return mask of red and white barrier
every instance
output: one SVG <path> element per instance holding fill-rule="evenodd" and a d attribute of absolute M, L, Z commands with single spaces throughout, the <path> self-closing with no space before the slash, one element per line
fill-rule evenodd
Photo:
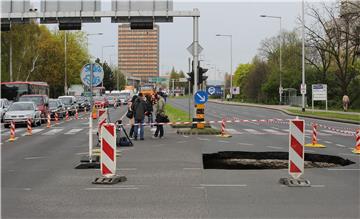
<path fill-rule="evenodd" d="M 303 174 L 304 170 L 304 143 L 305 129 L 305 125 L 304 120 L 294 119 L 295 120 L 290 120 L 289 131 L 290 129 L 289 136 L 289 174 L 295 179 L 297 179 Z"/>
<path fill-rule="evenodd" d="M 98 129 L 99 139 L 101 139 L 101 127 L 105 122 L 106 124 L 107 118 L 107 110 L 105 109 L 99 109 L 98 112 Z"/>
<path fill-rule="evenodd" d="M 69 113 L 67 109 L 66 114 L 66 121 L 70 120 L 69 119 Z"/>
<path fill-rule="evenodd" d="M 59 118 L 58 117 L 58 113 L 55 113 L 55 123 L 57 126 Z"/>
<path fill-rule="evenodd" d="M 115 175 L 116 173 L 116 128 L 115 124 L 111 123 L 106 123 L 102 125 L 101 130 L 102 134 L 101 143 L 101 153 L 100 157 L 101 173 L 104 177 L 110 177 Z"/>
<path fill-rule="evenodd" d="M 28 118 L 27 121 L 27 136 L 31 136 L 32 134 L 32 123 L 31 118 Z"/>
<path fill-rule="evenodd" d="M 312 147 L 321 148 L 325 148 L 325 146 L 321 144 L 319 144 L 317 140 L 318 140 L 317 137 L 317 125 L 316 123 L 312 123 L 312 143 L 308 144 L 305 144 L 306 147 Z"/>
<path fill-rule="evenodd" d="M 47 128 L 50 128 L 51 126 L 51 120 L 50 113 L 48 113 L 47 116 Z"/>
<path fill-rule="evenodd" d="M 15 122 L 13 121 L 11 121 L 10 126 L 10 135 L 9 142 L 11 142 L 15 141 Z"/>
<path fill-rule="evenodd" d="M 353 153 L 360 154 L 360 129 L 357 129 L 356 132 L 356 136 L 355 140 L 356 140 L 355 148 L 353 149 Z"/>
<path fill-rule="evenodd" d="M 78 120 L 78 110 L 76 109 L 75 115 L 75 119 Z"/>
<path fill-rule="evenodd" d="M 224 135 L 225 133 L 225 122 L 223 118 L 221 125 L 221 135 Z"/>

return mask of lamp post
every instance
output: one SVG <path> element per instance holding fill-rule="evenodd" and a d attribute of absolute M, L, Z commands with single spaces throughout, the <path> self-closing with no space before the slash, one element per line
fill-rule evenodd
<path fill-rule="evenodd" d="M 106 46 L 102 46 L 102 57 L 101 55 L 102 69 L 104 67 L 103 52 L 104 48 L 112 48 L 116 46 L 112 45 L 104 45 Z M 103 80 L 101 86 L 103 87 Z"/>
<path fill-rule="evenodd" d="M 302 0 L 302 36 L 302 82 L 301 86 L 303 90 L 302 89 L 301 95 L 302 93 L 302 112 L 305 112 L 305 96 L 306 92 L 305 75 L 305 25 L 304 8 L 304 0 Z"/>
<path fill-rule="evenodd" d="M 282 103 L 282 95 L 283 91 L 282 84 L 282 42 L 282 17 L 280 16 L 261 15 L 260 15 L 260 17 L 267 18 L 279 19 L 280 26 L 279 41 L 279 69 L 280 73 L 279 84 L 279 98 L 280 106 Z"/>
<path fill-rule="evenodd" d="M 65 56 L 64 61 L 64 93 L 66 96 L 68 92 L 67 79 L 67 32 L 65 29 L 64 34 L 64 52 Z"/>
<path fill-rule="evenodd" d="M 216 36 L 221 37 L 229 37 L 230 39 L 230 98 L 232 99 L 233 84 L 232 80 L 233 80 L 232 74 L 233 76 L 232 65 L 232 35 L 226 35 L 220 34 L 216 34 Z M 225 86 L 224 88 L 224 95 L 225 93 Z"/>

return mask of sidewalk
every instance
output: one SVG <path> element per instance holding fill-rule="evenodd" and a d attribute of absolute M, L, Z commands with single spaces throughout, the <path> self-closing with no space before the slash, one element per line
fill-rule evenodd
<path fill-rule="evenodd" d="M 296 115 L 298 114 L 288 111 L 289 110 L 301 110 L 301 108 L 297 107 L 291 107 L 287 105 L 274 105 L 258 104 L 244 103 L 232 101 L 228 101 L 216 100 L 211 99 L 209 102 L 221 104 L 234 105 L 242 106 L 255 107 L 264 108 L 274 110 L 278 110 L 283 112 L 289 115 Z M 349 123 L 356 124 L 360 123 L 352 120 L 333 118 L 320 116 L 312 115 L 300 115 L 303 117 L 315 118 L 333 121 Z M 314 111 L 312 111 L 312 109 L 307 108 L 306 111 L 309 112 L 317 112 L 330 113 L 334 113 L 346 115 L 354 115 L 359 117 L 359 122 L 360 120 L 360 113 L 354 112 L 331 111 L 330 111 L 314 109 Z"/>

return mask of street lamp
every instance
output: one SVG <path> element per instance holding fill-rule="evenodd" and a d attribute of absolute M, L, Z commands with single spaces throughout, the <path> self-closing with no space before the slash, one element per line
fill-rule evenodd
<path fill-rule="evenodd" d="M 112 48 L 116 46 L 113 45 L 104 45 L 106 46 L 102 46 L 102 57 L 101 55 L 102 68 L 104 67 L 103 64 L 104 66 L 103 53 L 104 48 Z M 102 88 L 103 86 L 103 80 L 102 82 Z"/>
<path fill-rule="evenodd" d="M 282 17 L 280 16 L 261 15 L 260 15 L 260 17 L 267 18 L 279 19 L 280 26 L 279 41 L 279 65 L 280 65 L 279 69 L 280 73 L 279 84 L 279 96 L 280 106 L 282 103 L 282 94 L 283 90 L 282 85 Z"/>
<path fill-rule="evenodd" d="M 226 35 L 220 34 L 216 34 L 216 36 L 221 37 L 229 37 L 230 39 L 230 97 L 232 100 L 232 95 L 233 87 L 232 80 L 233 76 L 232 78 L 233 73 L 232 68 L 232 35 Z M 225 86 L 224 87 L 224 95 L 225 93 Z M 225 84 L 225 82 L 223 83 Z"/>

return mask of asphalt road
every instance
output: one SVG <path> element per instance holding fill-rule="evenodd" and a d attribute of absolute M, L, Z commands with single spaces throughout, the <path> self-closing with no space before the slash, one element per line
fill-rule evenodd
<path fill-rule="evenodd" d="M 313 187 L 305 188 L 290 188 L 279 184 L 277 180 L 288 175 L 286 170 L 203 170 L 202 154 L 228 150 L 249 151 L 287 151 L 288 143 L 287 128 L 286 124 L 268 123 L 234 123 L 227 125 L 227 131 L 232 132 L 233 137 L 225 139 L 214 136 L 189 136 L 177 135 L 172 128 L 166 127 L 166 139 L 152 139 L 150 127 L 146 127 L 145 141 L 135 141 L 135 146 L 121 149 L 121 155 L 117 160 L 117 173 L 128 178 L 126 182 L 110 186 L 90 184 L 101 172 L 94 169 L 82 170 L 74 169 L 88 149 L 88 120 L 80 119 L 62 123 L 49 129 L 44 126 L 35 128 L 33 136 L 21 136 L 25 132 L 24 128 L 17 129 L 16 142 L 7 142 L 8 130 L 1 129 L 2 218 L 190 218 L 359 218 L 359 196 L 359 157 L 350 152 L 355 143 L 354 137 L 338 133 L 320 132 L 319 141 L 328 147 L 323 149 L 309 149 L 308 152 L 336 155 L 352 160 L 355 164 L 343 167 L 316 169 L 306 169 L 303 177 L 311 181 Z M 253 108 L 226 106 L 215 104 L 207 104 L 207 120 L 235 119 L 253 119 L 290 118 L 276 111 Z M 352 125 L 322 121 L 317 122 L 336 128 L 356 128 Z M 111 109 L 110 114 L 111 119 L 120 118 L 127 111 L 123 107 L 116 110 Z M 187 100 L 169 100 L 179 108 L 187 109 Z"/>

